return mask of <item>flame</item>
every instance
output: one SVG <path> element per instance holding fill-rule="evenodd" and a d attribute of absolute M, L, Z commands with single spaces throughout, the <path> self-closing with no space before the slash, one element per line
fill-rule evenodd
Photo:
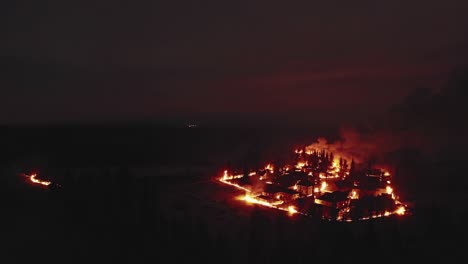
<path fill-rule="evenodd" d="M 269 207 L 274 207 L 274 205 L 265 201 L 260 200 L 254 197 L 247 193 L 241 199 L 247 202 L 248 203 L 254 204 L 258 204 L 263 205 Z"/>
<path fill-rule="evenodd" d="M 294 206 L 288 206 L 288 212 L 292 215 L 296 213 L 298 213 L 298 212 Z"/>
<path fill-rule="evenodd" d="M 272 208 L 274 208 L 283 210 L 285 210 L 277 206 L 282 204 L 285 202 L 278 200 L 280 201 L 274 202 L 268 202 L 257 198 L 253 196 L 249 193 L 244 194 L 246 195 L 240 197 L 240 200 L 246 201 L 249 204 L 257 204 Z"/>
<path fill-rule="evenodd" d="M 296 168 L 301 169 L 307 165 L 307 162 L 299 162 L 296 164 Z"/>
<path fill-rule="evenodd" d="M 218 180 L 221 182 L 235 187 L 238 189 L 243 190 L 247 192 L 250 192 L 250 190 L 235 183 L 230 182 L 229 180 L 240 178 L 244 175 L 229 176 L 227 170 L 225 170 L 224 173 L 223 177 L 220 179 Z"/>
<path fill-rule="evenodd" d="M 29 178 L 31 182 L 45 186 L 48 186 L 52 183 L 49 181 L 43 181 L 36 178 L 37 176 L 37 174 L 36 173 L 29 175 Z"/>
<path fill-rule="evenodd" d="M 287 208 L 278 206 L 284 203 L 283 201 L 279 201 L 275 203 L 271 203 L 263 200 L 261 200 L 253 196 L 248 193 L 247 193 L 239 199 L 245 201 L 249 204 L 257 204 L 272 208 L 278 209 L 281 210 L 286 211 L 291 215 L 299 213 L 299 211 L 293 206 L 288 206 Z"/>
<path fill-rule="evenodd" d="M 332 168 L 336 168 L 339 167 L 339 161 L 338 161 L 335 159 L 332 164 Z"/>
<path fill-rule="evenodd" d="M 357 192 L 353 190 L 354 191 L 351 191 L 349 198 L 352 199 L 359 199 L 359 196 Z"/>
<path fill-rule="evenodd" d="M 394 194 L 393 193 L 393 188 L 391 186 L 387 186 L 386 189 L 386 193 L 390 195 Z"/>
<path fill-rule="evenodd" d="M 406 211 L 405 207 L 403 206 L 401 206 L 394 212 L 399 215 L 404 215 Z"/>
<path fill-rule="evenodd" d="M 385 173 L 384 171 L 384 176 L 390 176 L 390 174 L 387 170 Z"/>
<path fill-rule="evenodd" d="M 324 179 L 332 179 L 339 178 L 339 175 L 337 174 L 328 176 L 323 173 L 320 173 L 319 176 L 319 178 Z"/>
<path fill-rule="evenodd" d="M 314 190 L 315 193 L 317 193 L 321 190 L 317 187 L 315 187 Z"/>
<path fill-rule="evenodd" d="M 291 215 L 299 213 L 299 211 L 293 206 L 283 207 L 279 207 L 285 202 L 280 200 L 279 201 L 279 196 L 277 202 L 270 202 L 263 200 L 259 199 L 251 194 L 251 191 L 243 187 L 236 184 L 231 183 L 222 179 L 220 179 L 220 181 L 227 184 L 243 190 L 246 191 L 245 195 L 241 196 L 239 199 L 244 201 L 249 204 L 256 204 L 272 208 L 275 208 L 280 210 L 287 211 Z"/>
<path fill-rule="evenodd" d="M 326 189 L 328 185 L 324 180 L 321 184 L 320 191 L 320 192 L 324 192 Z"/>
<path fill-rule="evenodd" d="M 243 177 L 244 176 L 243 174 L 233 175 L 229 175 L 228 170 L 226 170 L 223 172 L 223 176 L 221 180 L 220 178 L 220 180 L 228 181 L 226 180 L 238 179 Z"/>

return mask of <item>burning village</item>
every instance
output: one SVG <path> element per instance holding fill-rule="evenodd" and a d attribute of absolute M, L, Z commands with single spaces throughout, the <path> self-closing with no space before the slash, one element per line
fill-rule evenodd
<path fill-rule="evenodd" d="M 319 218 L 323 220 L 345 222 L 359 221 L 395 215 L 401 216 L 409 213 L 408 206 L 399 200 L 399 197 L 392 183 L 392 175 L 386 170 L 372 167 L 360 168 L 355 161 L 336 156 L 334 153 L 319 149 L 305 148 L 294 150 L 294 163 L 281 166 L 269 163 L 263 168 L 255 171 L 240 173 L 224 170 L 223 174 L 218 181 L 238 189 L 243 194 L 238 197 L 240 201 L 285 211 L 290 215 L 298 214 L 303 216 Z"/>

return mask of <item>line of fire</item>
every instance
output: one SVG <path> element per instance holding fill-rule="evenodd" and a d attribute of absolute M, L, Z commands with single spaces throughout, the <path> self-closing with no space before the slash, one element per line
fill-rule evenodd
<path fill-rule="evenodd" d="M 342 158 L 335 158 L 334 154 L 321 150 L 302 149 L 304 150 L 295 150 L 295 159 L 293 165 L 287 165 L 276 168 L 274 164 L 268 164 L 262 169 L 248 173 L 235 174 L 225 170 L 218 181 L 234 187 L 245 193 L 237 198 L 249 204 L 255 204 L 286 211 L 291 215 L 298 214 L 330 221 L 351 222 L 391 216 L 400 216 L 409 214 L 408 206 L 399 200 L 392 182 L 392 175 L 386 170 L 375 168 L 357 169 L 354 160 L 349 161 Z"/>
<path fill-rule="evenodd" d="M 52 181 L 48 180 L 41 179 L 39 178 L 37 173 L 32 173 L 28 174 L 24 173 L 22 173 L 19 175 L 27 179 L 30 184 L 46 188 L 51 189 L 61 188 L 61 185 L 57 183 L 53 183 Z"/>

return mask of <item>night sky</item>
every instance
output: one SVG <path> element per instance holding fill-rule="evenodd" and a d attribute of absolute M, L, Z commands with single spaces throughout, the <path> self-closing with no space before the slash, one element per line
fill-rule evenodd
<path fill-rule="evenodd" d="M 2 30 L 0 87 L 0 122 L 95 122 L 175 119 L 194 120 L 210 117 L 216 120 L 238 116 L 287 117 L 293 119 L 303 115 L 302 121 L 318 119 L 318 113 L 335 120 L 384 111 L 401 100 L 413 90 L 421 87 L 438 88 L 446 82 L 450 72 L 468 61 L 468 2 L 462 0 L 328 1 L 183 1 L 68 1 L 50 0 L 46 1 L 9 1 L 1 4 Z"/>

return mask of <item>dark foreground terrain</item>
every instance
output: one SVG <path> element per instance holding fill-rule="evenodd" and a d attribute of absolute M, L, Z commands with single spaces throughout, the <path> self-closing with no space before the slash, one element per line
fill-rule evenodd
<path fill-rule="evenodd" d="M 1 238 L 5 263 L 195 263 L 214 262 L 233 263 L 351 263 L 466 262 L 468 208 L 466 204 L 466 157 L 447 154 L 444 159 L 428 159 L 414 151 L 400 152 L 398 174 L 394 176 L 402 195 L 413 207 L 413 215 L 353 223 L 328 223 L 286 214 L 282 212 L 246 205 L 234 198 L 241 193 L 212 181 L 224 167 L 252 166 L 279 154 L 281 149 L 289 149 L 289 140 L 299 142 L 306 139 L 304 135 L 292 135 L 277 133 L 260 134 L 260 130 L 211 130 L 179 128 L 91 127 L 5 127 L 1 129 L 2 137 L 1 199 L 3 220 Z M 55 190 L 34 185 L 18 173 L 35 170 L 40 176 L 61 184 L 62 188 Z"/>

